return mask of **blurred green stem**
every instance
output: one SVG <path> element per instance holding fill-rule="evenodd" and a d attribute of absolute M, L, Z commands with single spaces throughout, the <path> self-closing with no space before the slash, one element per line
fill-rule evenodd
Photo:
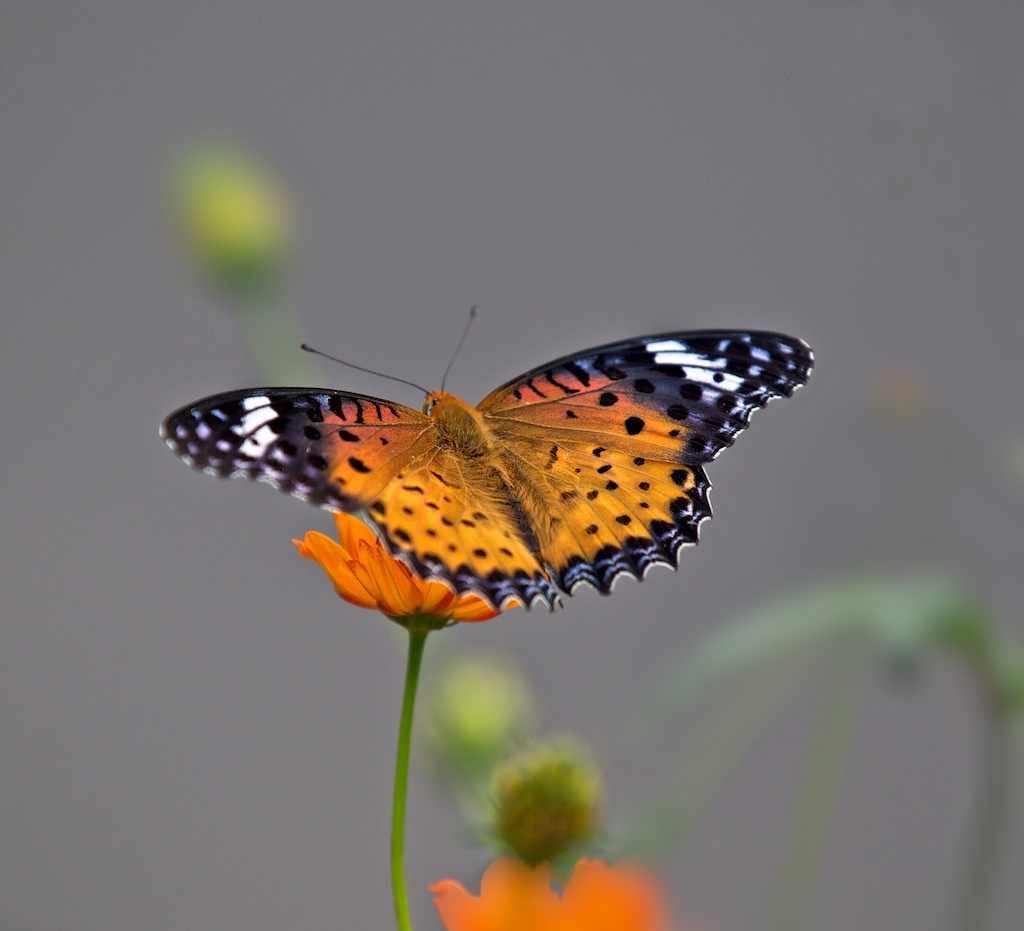
<path fill-rule="evenodd" d="M 232 315 L 238 326 L 246 346 L 265 380 L 273 384 L 297 387 L 315 386 L 321 383 L 317 367 L 310 355 L 300 349 L 301 337 L 297 321 L 282 299 L 272 291 L 259 295 L 239 296 L 232 304 Z"/>
<path fill-rule="evenodd" d="M 998 867 L 1008 813 L 1012 780 L 1012 716 L 1003 706 L 994 703 L 989 707 L 988 723 L 983 736 L 984 743 L 980 774 L 973 804 L 973 812 L 964 851 L 959 898 L 954 909 L 953 931 L 984 931 L 989 925 L 994 890 L 999 871 Z"/>
<path fill-rule="evenodd" d="M 792 831 L 778 884 L 770 927 L 780 931 L 796 931 L 808 927 L 814 895 L 825 859 L 828 842 L 841 794 L 849 750 L 855 729 L 862 676 L 861 655 L 859 651 L 844 660 L 836 671 L 835 680 L 823 703 L 819 720 L 808 744 L 792 825 Z"/>
<path fill-rule="evenodd" d="M 404 833 L 412 725 L 417 687 L 424 647 L 428 631 L 409 629 L 409 648 L 398 740 L 393 796 L 391 846 L 390 852 L 393 896 L 397 928 L 401 931 L 412 931 L 404 869 Z"/>

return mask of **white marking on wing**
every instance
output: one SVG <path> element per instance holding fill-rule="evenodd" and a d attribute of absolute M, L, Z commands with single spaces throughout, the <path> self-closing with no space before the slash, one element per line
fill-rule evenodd
<path fill-rule="evenodd" d="M 666 340 L 648 343 L 646 346 L 647 351 L 654 353 L 673 350 L 681 351 L 685 351 L 686 347 L 678 341 L 674 340 Z"/>
<path fill-rule="evenodd" d="M 244 410 L 250 411 L 256 408 L 263 407 L 269 403 L 269 398 L 265 396 L 254 395 L 250 397 L 242 399 L 241 403 Z"/>
<path fill-rule="evenodd" d="M 724 372 L 716 373 L 721 377 L 716 381 L 715 373 L 703 368 L 686 369 L 685 377 L 691 381 L 709 385 L 723 391 L 735 392 L 739 388 L 743 381 L 740 377 L 730 373 Z"/>
<path fill-rule="evenodd" d="M 278 434 L 268 426 L 263 425 L 243 442 L 239 448 L 241 454 L 257 459 L 262 458 L 268 447 L 278 438 Z"/>
<path fill-rule="evenodd" d="M 674 364 L 696 366 L 712 369 L 724 369 L 728 361 L 724 358 L 710 358 L 704 355 L 696 353 L 679 351 L 660 351 L 655 354 L 655 364 Z"/>
<path fill-rule="evenodd" d="M 655 354 L 655 364 L 674 364 L 696 366 L 704 368 L 719 369 L 726 367 L 727 360 L 723 357 L 719 358 L 710 357 L 704 354 L 691 351 L 681 342 L 674 340 L 666 340 L 647 344 L 646 350 Z"/>
<path fill-rule="evenodd" d="M 264 407 L 250 412 L 246 414 L 241 418 L 236 426 L 232 428 L 235 433 L 239 435 L 244 435 L 253 433 L 264 425 L 278 416 L 275 410 L 271 407 Z"/>

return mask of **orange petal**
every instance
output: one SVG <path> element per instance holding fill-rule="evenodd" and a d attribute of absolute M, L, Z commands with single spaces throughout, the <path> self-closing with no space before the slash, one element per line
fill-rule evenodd
<path fill-rule="evenodd" d="M 456 601 L 456 594 L 444 584 L 438 581 L 430 580 L 423 585 L 422 605 L 420 609 L 422 613 L 433 614 L 439 616 L 450 616 L 452 606 Z"/>
<path fill-rule="evenodd" d="M 561 931 L 562 925 L 556 923 L 558 898 L 551 888 L 548 869 L 544 866 L 534 870 L 510 858 L 499 858 L 488 867 L 481 881 L 480 897 L 473 896 L 453 880 L 445 880 L 430 887 L 446 931 Z"/>
<path fill-rule="evenodd" d="M 471 622 L 488 620 L 496 616 L 501 612 L 491 607 L 488 603 L 478 596 L 471 594 L 462 595 L 452 613 L 452 617 L 457 620 Z M 508 608 L 519 606 L 519 602 L 509 602 Z"/>
<path fill-rule="evenodd" d="M 358 583 L 366 592 L 371 601 L 370 607 L 376 608 L 387 614 L 391 614 L 394 606 L 385 602 L 381 595 L 380 588 L 369 560 L 352 559 L 348 564 L 351 571 Z"/>
<path fill-rule="evenodd" d="M 361 544 L 365 562 L 380 600 L 380 608 L 383 612 L 392 616 L 404 616 L 415 613 L 421 602 L 420 593 L 415 581 L 379 544 L 372 549 Z"/>
<path fill-rule="evenodd" d="M 390 554 L 369 525 L 350 515 L 336 511 L 334 516 L 340 544 L 314 531 L 309 531 L 303 541 L 295 541 L 301 555 L 319 563 L 331 580 L 337 593 L 346 600 L 361 607 L 375 608 L 392 617 L 427 615 L 443 620 L 480 621 L 492 618 L 501 613 L 475 594 L 456 595 L 447 584 L 436 580 L 425 580 L 414 574 L 404 562 Z M 506 607 L 520 606 L 518 601 L 511 601 Z"/>
<path fill-rule="evenodd" d="M 363 541 L 368 545 L 379 545 L 377 537 L 371 528 L 361 520 L 343 512 L 334 512 L 333 515 L 341 544 L 346 550 L 350 558 L 357 558 L 359 541 Z"/>
<path fill-rule="evenodd" d="M 315 531 L 309 531 L 302 541 L 294 540 L 300 555 L 316 562 L 324 569 L 337 593 L 346 600 L 361 607 L 376 608 L 376 601 L 353 572 L 344 550 L 338 543 Z"/>
<path fill-rule="evenodd" d="M 580 860 L 563 892 L 561 927 L 581 931 L 667 931 L 666 909 L 657 884 L 641 870 L 627 866 L 611 867 L 598 861 Z"/>

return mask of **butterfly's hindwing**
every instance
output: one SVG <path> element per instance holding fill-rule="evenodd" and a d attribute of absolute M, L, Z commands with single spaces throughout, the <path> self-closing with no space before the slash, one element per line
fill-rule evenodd
<path fill-rule="evenodd" d="M 421 413 L 393 403 L 364 396 L 311 389 L 267 388 L 227 393 L 210 397 L 173 413 L 165 421 L 160 432 L 172 450 L 191 466 L 217 477 L 243 477 L 263 481 L 312 504 L 338 510 L 352 511 L 364 507 L 377 497 L 401 466 L 402 458 L 414 446 L 430 421 Z"/>
<path fill-rule="evenodd" d="M 452 451 L 441 449 L 419 457 L 402 470 L 368 509 L 368 515 L 380 529 L 392 552 L 404 559 L 420 576 L 443 579 L 459 592 L 480 592 L 495 606 L 502 606 L 512 597 L 529 606 L 537 597 L 552 605 L 558 595 L 538 557 L 536 539 L 499 472 L 472 460 L 460 460 Z"/>
<path fill-rule="evenodd" d="M 651 565 L 664 564 L 676 568 L 680 547 L 697 543 L 699 524 L 712 515 L 707 493 L 711 486 L 702 468 L 660 458 L 649 458 L 611 447 L 563 440 L 546 449 L 544 455 L 530 456 L 530 445 L 521 442 L 505 457 L 508 469 L 531 509 L 543 559 L 561 589 L 569 592 L 584 581 L 606 594 L 616 578 L 625 573 L 642 579 Z"/>

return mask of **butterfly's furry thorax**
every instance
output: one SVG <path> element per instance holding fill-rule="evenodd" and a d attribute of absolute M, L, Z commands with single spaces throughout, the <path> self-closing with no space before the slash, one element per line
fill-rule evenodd
<path fill-rule="evenodd" d="M 480 412 L 455 395 L 446 392 L 438 391 L 428 394 L 423 409 L 424 413 L 430 416 L 437 429 L 437 442 L 439 446 L 450 448 L 471 459 L 481 459 L 493 451 L 492 438 Z"/>

